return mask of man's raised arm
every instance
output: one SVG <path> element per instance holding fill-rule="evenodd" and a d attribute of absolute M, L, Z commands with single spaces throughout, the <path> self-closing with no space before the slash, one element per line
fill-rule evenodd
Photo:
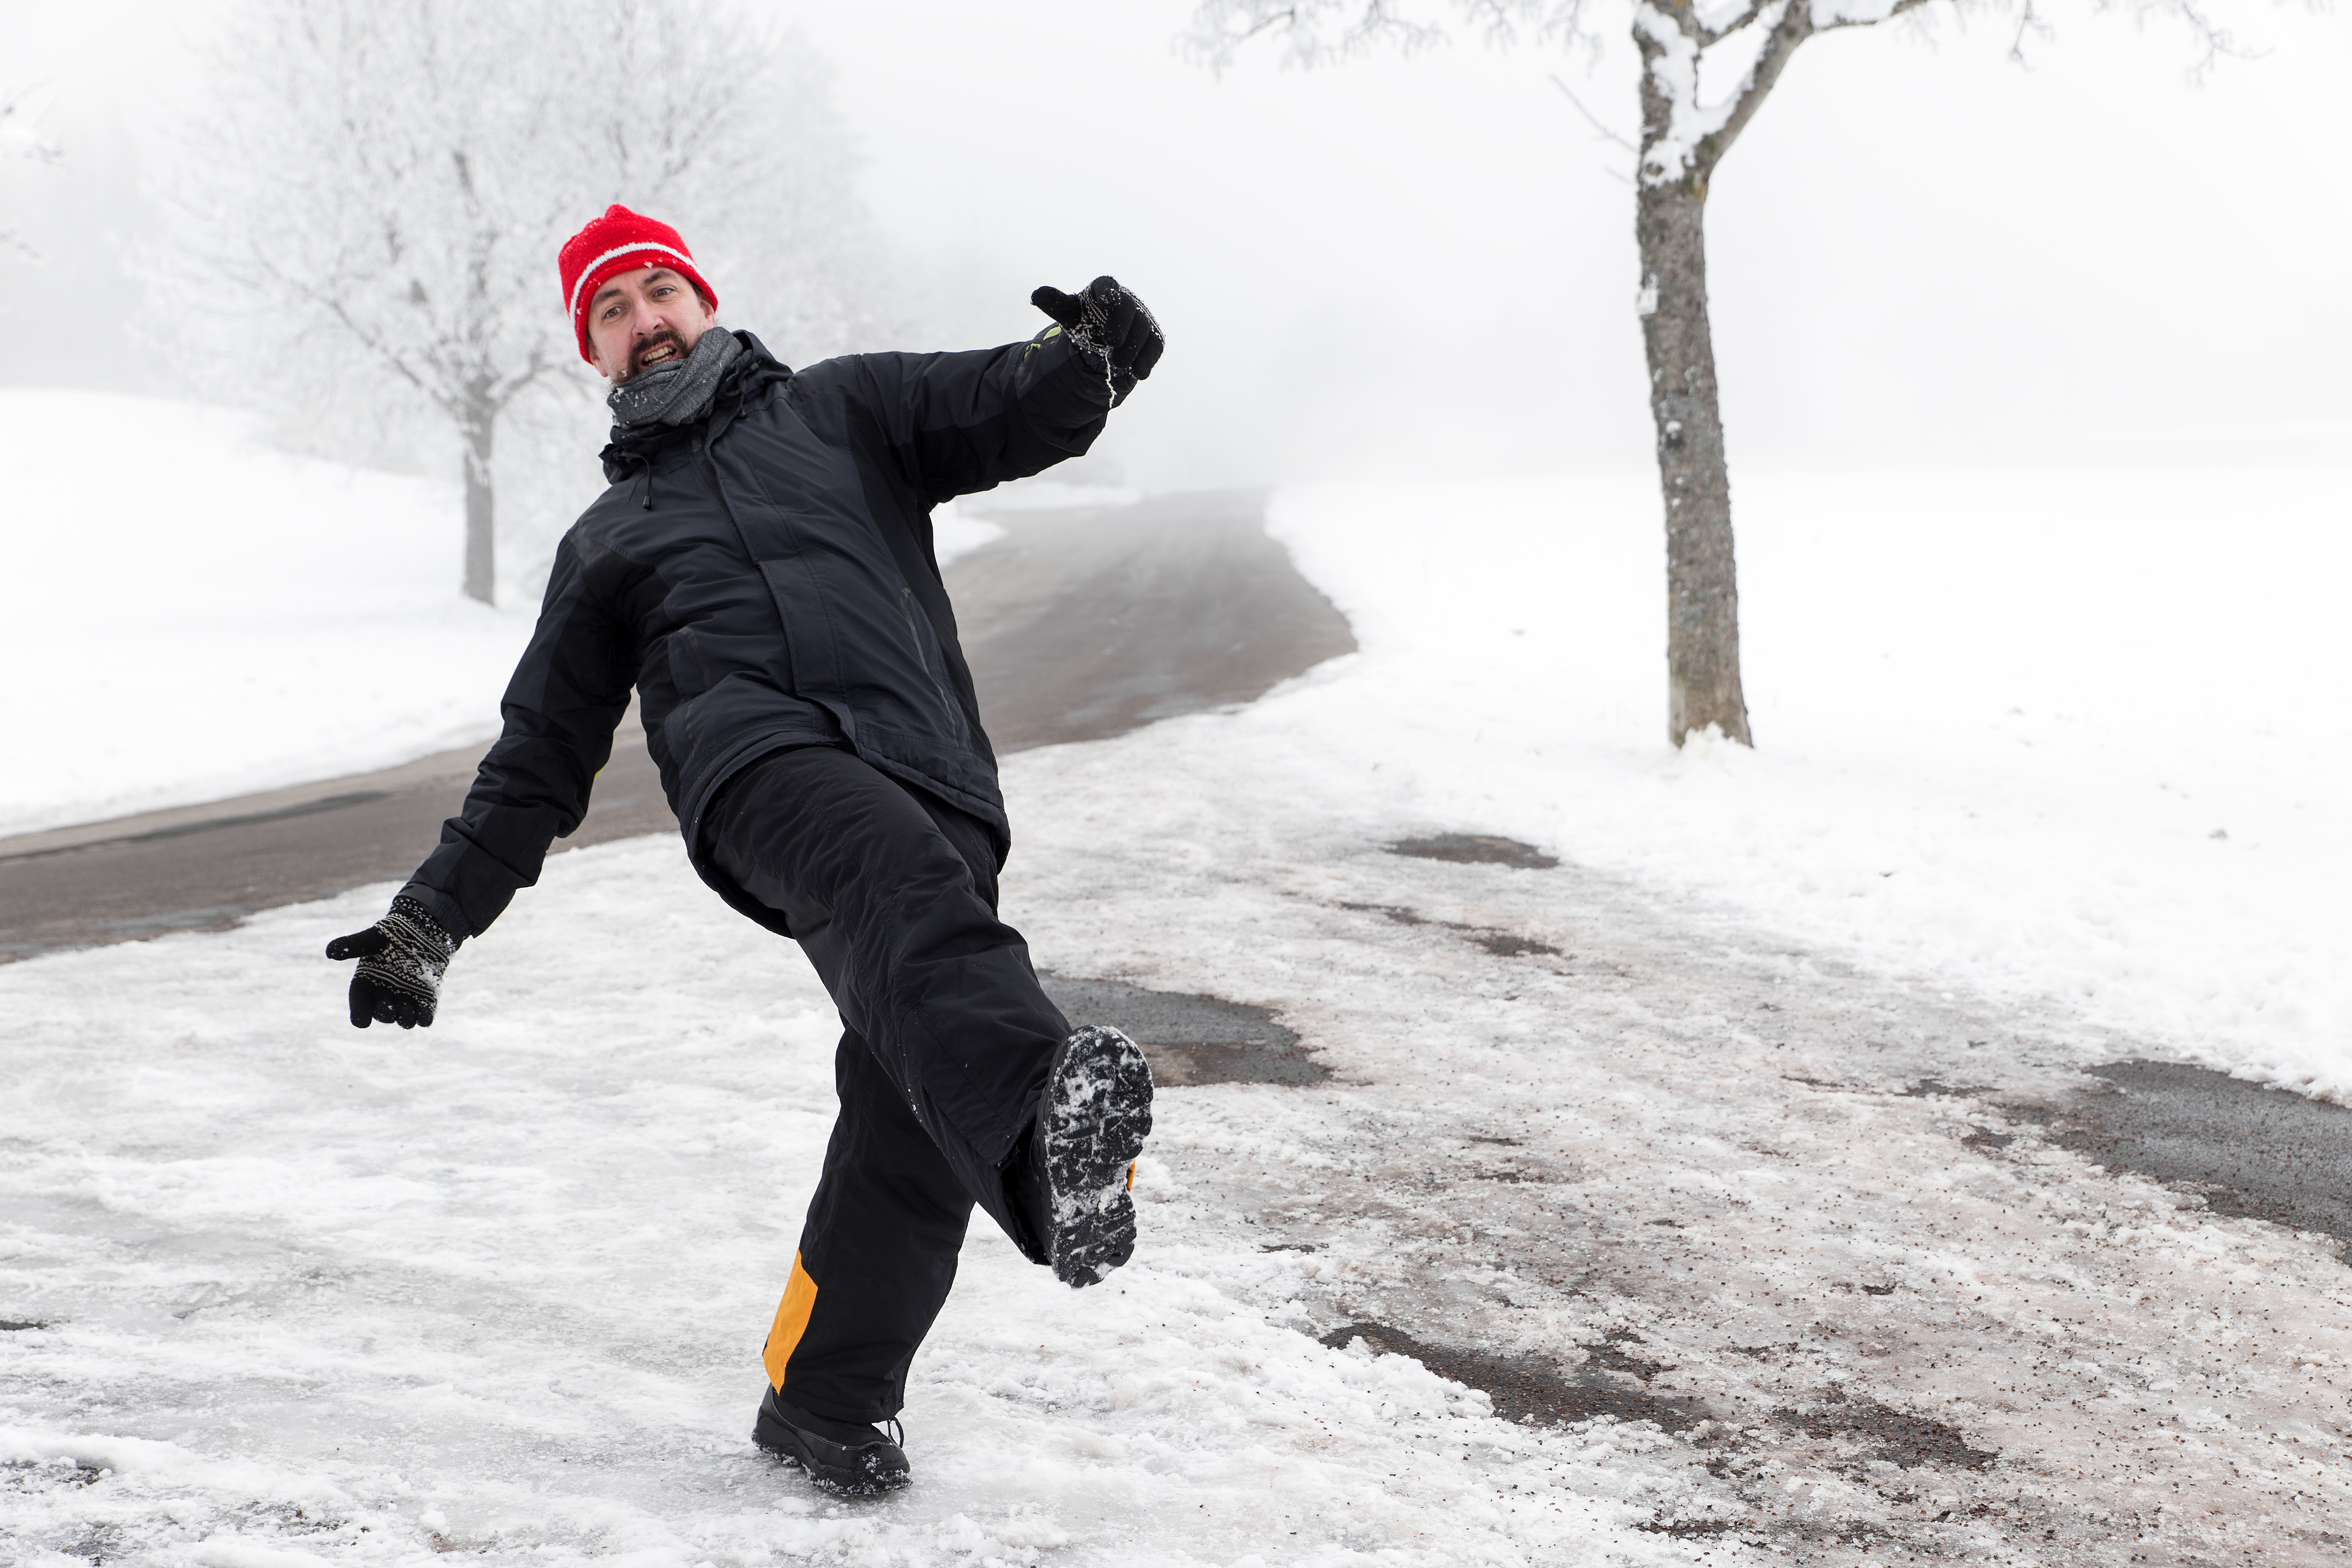
<path fill-rule="evenodd" d="M 1108 416 L 1158 363 L 1165 344 L 1159 325 L 1142 301 L 1109 277 L 1101 277 L 1076 296 L 1041 287 L 1032 300 L 1055 321 L 1028 341 L 996 349 L 929 354 L 878 353 L 856 355 L 814 366 L 805 374 L 819 380 L 836 374 L 853 378 L 852 395 L 873 413 L 908 479 L 933 504 L 1030 475 L 1088 449 Z"/>

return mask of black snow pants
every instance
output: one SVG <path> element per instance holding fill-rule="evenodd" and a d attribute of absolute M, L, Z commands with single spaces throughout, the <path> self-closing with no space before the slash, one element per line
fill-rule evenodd
<path fill-rule="evenodd" d="M 835 1057 L 839 1114 L 763 1359 L 771 1383 L 788 1404 L 836 1421 L 871 1423 L 898 1414 L 911 1358 L 946 1300 L 975 1201 L 1036 1261 L 1045 1261 L 1009 1200 L 1003 1168 L 1020 1145 L 1068 1024 L 1039 985 L 1021 935 L 997 919 L 996 855 L 986 826 L 951 805 L 895 781 L 845 750 L 815 745 L 772 753 L 731 778 L 704 819 L 703 853 L 743 891 L 783 918 L 837 1006 L 845 1028 Z"/>

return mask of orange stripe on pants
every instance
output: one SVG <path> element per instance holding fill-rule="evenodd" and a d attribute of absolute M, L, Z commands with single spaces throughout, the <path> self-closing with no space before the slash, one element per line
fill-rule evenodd
<path fill-rule="evenodd" d="M 808 1326 L 819 1288 L 806 1272 L 796 1252 L 786 1289 L 780 1302 L 763 1352 L 763 1363 L 772 1387 L 781 1393 L 790 1359 Z"/>

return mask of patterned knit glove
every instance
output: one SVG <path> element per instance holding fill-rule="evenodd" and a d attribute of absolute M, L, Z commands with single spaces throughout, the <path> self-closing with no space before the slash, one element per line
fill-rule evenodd
<path fill-rule="evenodd" d="M 450 935 L 421 904 L 405 897 L 395 899 L 387 915 L 372 928 L 332 940 L 325 952 L 331 960 L 360 959 L 349 990 L 350 1016 L 353 1026 L 366 1028 L 373 1021 L 397 1024 L 403 1028 L 432 1026 L 440 981 L 460 940 Z"/>
<path fill-rule="evenodd" d="M 1165 349 L 1164 334 L 1144 302 L 1109 276 L 1098 277 L 1076 297 L 1049 286 L 1034 290 L 1032 303 L 1062 325 L 1076 348 L 1103 360 L 1107 373 L 1139 381 L 1148 378 Z"/>

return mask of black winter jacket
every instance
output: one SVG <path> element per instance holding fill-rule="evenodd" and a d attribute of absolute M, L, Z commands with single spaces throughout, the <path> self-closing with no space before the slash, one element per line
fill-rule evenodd
<path fill-rule="evenodd" d="M 536 629 L 502 700 L 503 732 L 486 755 L 462 809 L 404 889 L 460 938 L 479 934 L 538 874 L 550 843 L 578 826 L 635 685 L 652 756 L 698 872 L 734 905 L 772 926 L 778 921 L 704 862 L 698 828 L 719 784 L 745 764 L 784 745 L 832 743 L 978 817 L 994 831 L 1000 862 L 1010 840 L 995 767 L 932 548 L 930 508 L 1085 452 L 1103 426 L 1111 395 L 1100 369 L 1052 327 L 1029 342 L 961 353 L 848 355 L 793 373 L 748 334 L 705 419 L 681 426 L 616 432 L 603 458 L 610 486 L 559 544 Z"/>

